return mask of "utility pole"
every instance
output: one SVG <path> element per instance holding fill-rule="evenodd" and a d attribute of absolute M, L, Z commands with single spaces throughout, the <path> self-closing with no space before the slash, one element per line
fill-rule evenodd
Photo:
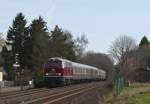
<path fill-rule="evenodd" d="M 15 70 L 16 75 L 15 76 L 15 80 L 18 80 L 19 78 L 20 90 L 23 90 L 22 79 L 22 72 L 19 62 L 18 58 L 19 60 L 19 54 L 17 52 L 15 55 L 15 64 L 14 62 L 13 66 Z"/>

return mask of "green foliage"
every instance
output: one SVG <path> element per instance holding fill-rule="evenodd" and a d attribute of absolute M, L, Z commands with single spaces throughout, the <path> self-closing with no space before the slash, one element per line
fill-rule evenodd
<path fill-rule="evenodd" d="M 149 56 L 148 62 L 148 66 L 150 69 L 150 58 Z"/>
<path fill-rule="evenodd" d="M 31 34 L 29 43 L 30 45 L 30 61 L 29 59 L 30 65 L 30 69 L 32 69 L 32 72 L 39 72 L 43 69 L 43 65 L 44 63 L 48 58 L 49 50 L 48 52 L 49 46 L 48 48 L 49 44 L 49 35 L 47 31 L 46 24 L 46 23 L 40 16 L 39 18 L 32 21 L 30 28 L 30 36 Z"/>
<path fill-rule="evenodd" d="M 35 75 L 34 78 L 34 85 L 36 88 L 40 88 L 45 86 L 45 82 L 43 76 Z"/>
<path fill-rule="evenodd" d="M 137 95 L 132 97 L 130 101 L 131 102 L 133 103 L 131 104 L 149 104 L 150 103 L 150 99 L 149 96 L 150 98 L 150 93 L 145 93 L 141 94 L 137 94 Z"/>
<path fill-rule="evenodd" d="M 145 35 L 141 40 L 140 44 L 139 45 L 139 46 L 143 46 L 144 45 L 149 44 L 149 41 Z"/>
<path fill-rule="evenodd" d="M 70 60 L 75 60 L 75 53 L 73 49 L 74 47 L 74 43 L 72 38 L 72 34 L 66 31 L 67 32 L 61 31 L 63 30 L 56 25 L 53 31 L 51 31 L 50 42 L 52 51 L 51 49 L 51 57 L 61 57 L 66 58 Z"/>
<path fill-rule="evenodd" d="M 124 89 L 119 96 L 114 96 L 114 93 L 112 93 L 108 96 L 106 97 L 105 102 L 104 104 L 149 104 L 150 100 L 149 97 L 150 95 L 149 90 L 150 84 L 142 83 L 136 83 L 129 87 L 125 87 Z"/>
<path fill-rule="evenodd" d="M 27 57 L 26 50 L 28 49 L 25 49 L 25 44 L 29 36 L 28 31 L 28 27 L 26 27 L 27 22 L 23 14 L 22 13 L 18 13 L 14 20 L 13 19 L 13 23 L 11 27 L 10 26 L 7 34 L 7 44 L 12 46 L 12 52 L 13 58 L 12 56 L 13 61 L 12 65 L 15 61 L 15 54 L 18 53 L 19 55 L 19 61 L 21 66 L 24 67 L 26 64 L 27 60 L 26 55 Z"/>
<path fill-rule="evenodd" d="M 77 42 L 75 41 L 74 40 L 71 33 L 67 31 L 63 31 L 62 29 L 57 26 L 54 29 L 54 30 L 49 33 L 47 29 L 46 22 L 40 17 L 36 19 L 34 19 L 30 25 L 31 26 L 26 26 L 27 22 L 24 15 L 22 13 L 18 13 L 14 20 L 13 21 L 12 26 L 10 26 L 8 31 L 7 34 L 7 45 L 11 45 L 12 49 L 11 51 L 6 50 L 5 46 L 3 50 L 3 55 L 5 62 L 4 61 L 4 66 L 11 80 L 12 80 L 14 76 L 13 65 L 15 62 L 15 54 L 17 53 L 19 54 L 19 58 L 18 58 L 21 69 L 25 69 L 24 73 L 25 72 L 30 72 L 34 75 L 39 75 L 37 76 L 39 77 L 35 78 L 37 82 L 41 80 L 40 76 L 43 76 L 42 73 L 44 63 L 46 62 L 48 58 L 53 57 L 61 57 L 74 61 L 76 60 L 75 48 L 73 47 L 77 46 Z M 83 44 L 83 42 L 88 42 L 83 38 L 85 37 L 81 37 L 81 42 L 79 38 L 78 41 Z M 31 77 L 26 77 L 29 78 Z"/>
<path fill-rule="evenodd" d="M 12 58 L 12 52 L 8 51 L 6 47 L 7 46 L 3 46 L 1 54 L 3 59 L 4 59 L 4 61 L 3 66 L 8 75 L 7 81 L 8 80 L 13 80 L 14 78 L 14 69 L 12 67 L 13 59 L 12 61 L 13 56 Z"/>

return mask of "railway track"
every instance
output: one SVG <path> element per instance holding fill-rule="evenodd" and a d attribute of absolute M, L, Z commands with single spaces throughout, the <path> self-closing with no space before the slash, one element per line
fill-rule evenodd
<path fill-rule="evenodd" d="M 42 88 L 44 89 L 40 89 L 32 90 L 22 91 L 15 93 L 7 94 L 2 96 L 1 94 L 0 98 L 1 100 L 8 99 L 19 96 L 22 96 L 35 94 L 41 92 L 46 92 L 51 90 L 44 88 L 46 89 Z"/>
<path fill-rule="evenodd" d="M 0 96 L 0 104 L 22 104 L 20 103 L 27 104 L 42 104 L 42 103 L 46 104 L 50 104 L 57 101 L 73 96 L 87 91 L 92 89 L 96 88 L 98 84 L 96 83 L 93 83 L 89 84 L 85 84 L 69 86 L 59 88 L 45 89 L 47 90 L 41 89 L 41 91 L 38 91 L 34 90 L 30 92 L 21 92 L 19 95 L 18 93 L 15 95 L 6 96 L 2 98 Z"/>
<path fill-rule="evenodd" d="M 48 96 L 33 100 L 26 102 L 24 103 L 27 104 L 51 104 L 64 99 L 70 97 L 71 97 L 78 94 L 91 90 L 97 87 L 90 87 L 92 86 L 89 87 L 85 89 L 85 87 L 72 90 L 71 90 L 61 93 Z"/>
<path fill-rule="evenodd" d="M 100 86 L 100 84 L 90 84 L 92 85 L 87 85 L 82 87 L 70 90 L 63 92 L 57 93 L 52 95 L 46 96 L 40 98 L 34 99 L 23 103 L 26 104 L 52 104 L 65 99 L 68 98 L 78 95 L 85 92 L 89 91 L 93 89 L 99 88 Z"/>
<path fill-rule="evenodd" d="M 22 93 L 24 93 L 25 91 L 25 93 L 33 91 L 38 91 L 46 88 L 37 88 L 35 89 L 31 89 L 19 91 L 15 91 L 9 92 L 0 93 L 0 98 L 6 96 L 16 95 Z"/>

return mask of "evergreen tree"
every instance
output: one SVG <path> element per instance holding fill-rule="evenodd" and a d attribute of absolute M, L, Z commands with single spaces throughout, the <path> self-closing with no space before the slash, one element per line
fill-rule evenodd
<path fill-rule="evenodd" d="M 139 45 L 139 46 L 143 46 L 144 45 L 149 44 L 149 42 L 146 36 L 144 36 L 141 40 L 140 44 Z"/>
<path fill-rule="evenodd" d="M 12 52 L 13 58 L 12 56 L 13 61 L 12 65 L 14 63 L 15 59 L 15 54 L 18 53 L 19 55 L 19 61 L 22 68 L 24 68 L 26 66 L 27 58 L 26 59 L 27 54 L 25 54 L 27 49 L 25 49 L 25 44 L 27 40 L 29 37 L 28 31 L 28 27 L 26 26 L 27 22 L 23 14 L 22 13 L 18 13 L 14 20 L 13 19 L 13 23 L 11 27 L 10 26 L 7 34 L 7 43 L 9 46 L 10 44 L 12 48 Z"/>
<path fill-rule="evenodd" d="M 7 73 L 8 75 L 7 80 L 13 80 L 14 78 L 14 70 L 12 68 L 12 64 L 13 62 L 12 57 L 12 53 L 10 50 L 9 52 L 6 46 L 3 46 L 1 53 L 2 57 L 4 61 L 3 65 L 4 69 Z"/>
<path fill-rule="evenodd" d="M 52 46 L 51 55 L 53 57 L 61 57 L 66 58 L 71 60 L 75 60 L 75 53 L 73 49 L 74 45 L 74 44 L 71 33 L 70 33 L 66 31 L 67 32 L 61 31 L 63 30 L 56 25 L 53 31 L 51 31 L 51 46 L 52 44 L 51 48 Z"/>
<path fill-rule="evenodd" d="M 76 57 L 74 49 L 74 44 L 75 44 L 71 33 L 67 31 L 65 31 L 64 30 L 63 35 L 65 35 L 67 38 L 65 42 L 65 48 L 64 46 L 65 50 L 64 48 L 65 52 L 65 56 L 66 58 L 71 60 L 74 61 L 76 60 Z"/>
<path fill-rule="evenodd" d="M 31 25 L 30 26 L 30 32 L 31 38 L 29 44 L 30 42 L 31 50 L 30 55 L 31 61 L 30 59 L 31 63 L 31 66 L 33 70 L 31 71 L 35 72 L 39 72 L 37 73 L 41 74 L 41 70 L 42 72 L 44 62 L 47 60 L 48 56 L 48 49 L 49 35 L 47 31 L 47 29 L 46 22 L 40 17 L 37 19 L 33 20 Z"/>

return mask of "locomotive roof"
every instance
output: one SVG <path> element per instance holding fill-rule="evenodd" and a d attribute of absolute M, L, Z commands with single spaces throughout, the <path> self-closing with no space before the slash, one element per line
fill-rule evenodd
<path fill-rule="evenodd" d="M 79 63 L 70 61 L 70 60 L 59 58 L 61 57 L 54 57 L 49 59 L 50 61 L 50 59 L 55 60 L 59 60 L 64 62 L 68 62 L 73 64 L 73 66 L 77 66 L 81 67 L 88 68 L 95 70 L 100 70 L 102 72 L 106 72 L 104 70 L 91 66 L 84 64 Z"/>
<path fill-rule="evenodd" d="M 59 57 L 54 57 L 49 59 L 50 61 L 51 59 L 54 60 L 58 60 L 68 62 L 72 62 L 66 59 L 63 59 Z"/>

